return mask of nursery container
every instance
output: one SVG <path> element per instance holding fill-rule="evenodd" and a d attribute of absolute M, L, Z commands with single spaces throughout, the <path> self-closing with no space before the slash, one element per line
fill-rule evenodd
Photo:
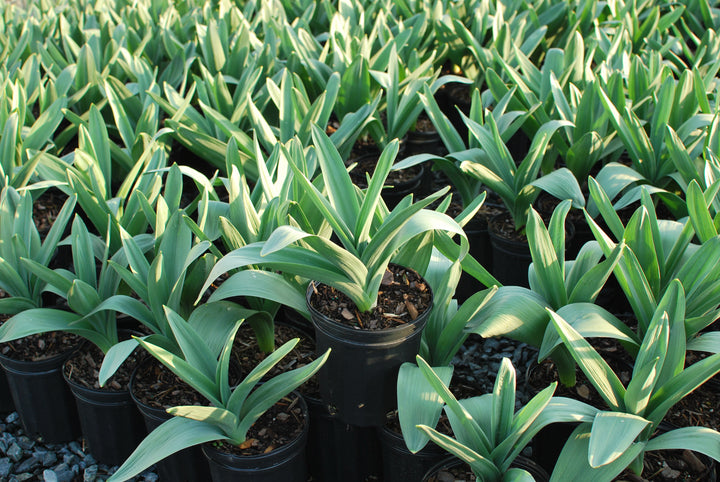
<path fill-rule="evenodd" d="M 511 285 L 529 287 L 528 280 L 528 268 L 532 260 L 529 247 L 527 240 L 520 240 L 510 239 L 499 234 L 493 227 L 505 214 L 494 215 L 489 222 L 488 232 L 490 240 L 492 256 L 492 273 L 496 279 L 504 285 Z"/>
<path fill-rule="evenodd" d="M 413 321 L 394 328 L 376 331 L 356 329 L 333 320 L 317 311 L 312 305 L 313 283 L 306 292 L 306 299 L 315 329 L 316 347 L 318 355 L 332 347 L 330 357 L 318 373 L 321 394 L 330 411 L 338 416 L 345 423 L 358 426 L 379 426 L 384 424 L 386 413 L 396 407 L 396 384 L 399 367 L 404 362 L 414 360 L 419 350 L 422 331 L 426 323 L 432 304 Z"/>
<path fill-rule="evenodd" d="M 522 456 L 517 456 L 510 467 L 520 468 L 525 470 L 531 474 L 535 482 L 549 482 L 549 477 L 546 471 L 540 466 L 532 460 Z M 464 464 L 464 462 L 453 456 L 440 462 L 426 473 L 421 482 L 439 482 L 445 479 L 439 479 L 435 477 L 441 470 L 460 466 Z"/>
<path fill-rule="evenodd" d="M 15 408 L 10 388 L 8 381 L 7 376 L 4 370 L 0 369 L 0 413 L 6 413 L 15 411 Z"/>
<path fill-rule="evenodd" d="M 0 361 L 6 373 L 11 395 L 25 431 L 30 436 L 41 436 L 46 443 L 57 443 L 66 442 L 77 438 L 80 433 L 80 427 L 77 410 L 71 393 L 63 378 L 61 371 L 63 363 L 71 355 L 71 351 L 39 361 L 21 361 L 0 355 Z"/>
<path fill-rule="evenodd" d="M 161 480 L 193 482 L 205 482 L 210 479 L 210 471 L 208 463 L 199 446 L 195 446 L 183 450 L 167 457 L 154 465 Z M 164 422 L 173 417 L 163 409 L 154 407 L 144 403 L 137 398 L 133 392 L 133 388 L 137 372 L 143 364 L 154 362 L 155 358 L 147 358 L 134 369 L 130 382 L 129 389 L 132 399 L 144 420 L 148 434 Z"/>
<path fill-rule="evenodd" d="M 307 456 L 309 472 L 315 482 L 364 482 L 378 476 L 381 472 L 382 457 L 377 434 L 375 427 L 360 427 L 349 425 L 339 420 L 337 416 L 329 413 L 327 406 L 319 399 L 306 397 L 311 420 L 308 437 Z"/>
<path fill-rule="evenodd" d="M 202 451 L 209 461 L 212 482 L 246 481 L 251 482 L 307 482 L 307 467 L 305 453 L 308 434 L 309 420 L 308 408 L 304 400 L 297 392 L 293 392 L 298 397 L 306 422 L 301 434 L 291 442 L 266 454 L 247 456 L 240 456 L 221 451 L 211 443 L 202 445 Z"/>
<path fill-rule="evenodd" d="M 396 482 L 415 482 L 421 480 L 424 474 L 438 463 L 448 457 L 446 452 L 431 441 L 421 450 L 413 455 L 408 449 L 402 436 L 385 426 L 377 432 L 379 432 L 382 449 L 383 473 L 384 480 Z"/>

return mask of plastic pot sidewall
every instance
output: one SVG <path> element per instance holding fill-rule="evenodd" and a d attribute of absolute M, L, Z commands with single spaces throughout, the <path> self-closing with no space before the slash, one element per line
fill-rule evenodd
<path fill-rule="evenodd" d="M 318 312 L 311 304 L 311 297 L 314 291 L 312 282 L 306 294 L 306 300 L 315 330 L 317 354 L 323 354 L 328 348 L 332 349 L 330 356 L 318 373 L 321 395 L 324 402 L 328 404 L 330 412 L 335 414 L 345 423 L 358 426 L 380 426 L 384 424 L 386 413 L 396 407 L 396 385 L 399 368 L 402 363 L 414 361 L 420 347 L 422 331 L 428 319 L 432 304 L 412 322 L 392 329 L 372 331 L 354 329 L 333 320 Z"/>
<path fill-rule="evenodd" d="M 186 482 L 206 482 L 210 477 L 210 470 L 209 465 L 199 446 L 193 446 L 171 455 L 155 464 L 160 480 L 182 480 Z M 136 407 L 144 419 L 146 430 L 148 434 L 160 425 L 173 417 L 163 409 L 150 406 L 140 401 L 134 393 L 133 389 L 138 371 L 144 364 L 153 362 L 156 358 L 148 357 L 139 364 L 132 373 L 129 386 L 130 395 Z"/>
<path fill-rule="evenodd" d="M 31 437 L 39 435 L 48 443 L 61 443 L 76 439 L 80 434 L 80 425 L 76 406 L 70 390 L 63 379 L 62 368 L 63 364 L 74 351 L 70 350 L 62 354 L 40 361 L 28 361 L 16 360 L 0 355 L 0 363 L 5 371 L 11 395 L 25 431 Z"/>
<path fill-rule="evenodd" d="M 517 456 L 511 465 L 512 468 L 520 468 L 529 472 L 536 482 L 549 482 L 549 476 L 544 469 L 532 460 L 522 456 Z M 427 482 L 431 476 L 435 475 L 441 470 L 464 464 L 463 461 L 453 456 L 450 456 L 436 465 L 428 471 L 422 479 L 422 482 Z"/>
<path fill-rule="evenodd" d="M 447 452 L 432 442 L 428 443 L 422 450 L 414 454 L 408 450 L 402 435 L 396 433 L 386 427 L 378 430 L 382 447 L 383 473 L 385 480 L 400 481 L 418 481 L 433 467 L 438 463 L 447 458 Z"/>
<path fill-rule="evenodd" d="M 75 399 L 83 435 L 89 446 L 89 450 L 98 461 L 110 465 L 118 465 L 124 462 L 142 440 L 145 434 L 145 424 L 132 399 L 129 390 L 114 391 L 88 388 L 77 383 L 66 376 L 63 366 L 63 376 Z"/>
<path fill-rule="evenodd" d="M 223 452 L 208 444 L 202 445 L 202 451 L 209 462 L 212 482 L 239 481 L 266 482 L 307 482 L 307 466 L 305 458 L 305 450 L 307 442 L 310 418 L 307 405 L 301 395 L 296 392 L 291 392 L 299 398 L 306 422 L 300 435 L 291 442 L 266 454 L 250 456 L 239 456 Z"/>
<path fill-rule="evenodd" d="M 496 279 L 504 285 L 511 285 L 529 287 L 528 278 L 528 268 L 532 260 L 529 247 L 527 241 L 519 241 L 505 238 L 493 230 L 494 222 L 506 214 L 500 214 L 492 217 L 489 222 L 488 229 L 492 251 L 492 273 Z"/>

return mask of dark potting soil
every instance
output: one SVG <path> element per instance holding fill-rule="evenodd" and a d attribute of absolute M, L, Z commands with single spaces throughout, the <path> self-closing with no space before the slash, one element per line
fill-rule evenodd
<path fill-rule="evenodd" d="M 505 215 L 495 217 L 488 221 L 489 223 L 489 230 L 501 237 L 513 241 L 527 243 L 527 238 L 525 234 L 516 230 L 514 222 L 510 214 L 506 211 Z"/>
<path fill-rule="evenodd" d="M 67 378 L 87 388 L 94 389 L 102 389 L 110 391 L 122 391 L 127 389 L 131 375 L 141 357 L 137 350 L 130 356 L 125 361 L 111 378 L 105 383 L 104 387 L 100 387 L 98 379 L 99 372 L 104 356 L 103 352 L 96 346 L 88 343 L 81 348 L 68 359 L 64 366 L 64 373 Z"/>
<path fill-rule="evenodd" d="M 465 464 L 462 464 L 442 469 L 428 478 L 427 477 L 427 482 L 474 482 L 478 480 L 473 473 L 469 466 Z"/>
<path fill-rule="evenodd" d="M 367 174 L 373 176 L 380 154 L 378 151 L 378 157 L 370 156 L 362 158 L 350 173 L 353 182 L 360 188 L 367 188 Z M 410 182 L 416 179 L 420 175 L 422 168 L 420 164 L 406 169 L 390 171 L 384 184 L 392 186 Z"/>
<path fill-rule="evenodd" d="M 41 361 L 67 352 L 75 348 L 80 345 L 83 339 L 76 335 L 64 332 L 50 332 L 42 334 L 32 335 L 16 340 L 0 344 L 0 353 L 5 356 L 14 360 L 25 361 Z"/>
<path fill-rule="evenodd" d="M 291 442 L 301 434 L 305 423 L 305 419 L 297 397 L 291 395 L 282 399 L 261 416 L 251 427 L 247 435 L 246 441 L 237 446 L 224 442 L 218 442 L 212 443 L 215 447 L 232 454 L 240 456 L 258 455 L 270 452 Z"/>
<path fill-rule="evenodd" d="M 429 308 L 432 301 L 431 290 L 424 280 L 413 270 L 390 264 L 383 277 L 380 288 L 376 307 L 364 313 L 358 311 L 354 303 L 344 294 L 338 290 L 329 286 L 321 284 L 314 284 L 314 292 L 311 296 L 310 303 L 317 311 L 331 319 L 357 329 L 374 330 L 380 330 L 396 327 L 415 320 L 417 316 Z"/>
<path fill-rule="evenodd" d="M 175 406 L 194 405 L 207 405 L 207 400 L 191 387 L 154 358 L 150 358 L 140 364 L 133 380 L 132 390 L 135 397 L 144 404 L 155 408 L 164 409 Z"/>
<path fill-rule="evenodd" d="M 276 348 L 295 338 L 300 339 L 293 349 L 274 366 L 267 374 L 265 378 L 269 379 L 284 372 L 307 365 L 315 359 L 315 343 L 309 334 L 288 325 L 277 323 L 275 327 L 275 344 Z M 262 361 L 269 355 L 259 349 L 254 331 L 248 326 L 243 326 L 236 334 L 232 352 L 232 360 L 239 365 L 240 370 L 244 375 L 249 373 Z M 319 385 L 316 377 L 314 376 L 298 388 L 299 393 L 315 398 L 320 398 Z"/>
<path fill-rule="evenodd" d="M 716 465 L 711 459 L 697 454 L 689 450 L 669 450 L 665 451 L 653 451 L 645 453 L 642 475 L 638 476 L 626 468 L 614 481 L 618 482 L 624 481 L 633 482 L 705 482 L 713 480 L 712 475 Z"/>
<path fill-rule="evenodd" d="M 48 233 L 67 198 L 66 194 L 56 188 L 50 188 L 44 192 L 33 204 L 33 220 L 42 239 Z"/>
<path fill-rule="evenodd" d="M 415 124 L 415 131 L 419 132 L 428 133 L 436 132 L 436 128 L 430 119 L 426 115 L 422 115 L 418 117 L 418 118 Z"/>

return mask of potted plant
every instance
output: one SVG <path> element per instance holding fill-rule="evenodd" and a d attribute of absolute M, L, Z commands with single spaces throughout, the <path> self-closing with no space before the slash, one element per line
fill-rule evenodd
<path fill-rule="evenodd" d="M 538 431 L 549 423 L 584 421 L 592 420 L 598 410 L 579 401 L 553 396 L 557 383 L 552 384 L 537 394 L 522 408 L 515 413 L 515 371 L 508 358 L 503 358 L 495 383 L 493 393 L 458 401 L 443 381 L 422 358 L 418 357 L 417 362 L 424 376 L 442 400 L 455 438 L 446 435 L 427 425 L 420 424 L 416 427 L 427 435 L 430 439 L 462 461 L 468 464 L 478 480 L 489 481 L 516 480 L 547 480 L 547 475 L 540 467 L 528 460 L 523 466 L 518 466 L 520 453 Z M 430 471 L 424 480 L 429 480 Z"/>
<path fill-rule="evenodd" d="M 143 434 L 142 422 L 129 395 L 127 385 L 132 368 L 126 365 L 124 376 L 101 389 L 94 371 L 102 362 L 109 350 L 120 342 L 122 331 L 118 331 L 116 310 L 99 309 L 103 302 L 116 294 L 122 278 L 109 265 L 110 260 L 122 266 L 127 264 L 127 254 L 123 248 L 114 253 L 109 249 L 112 243 L 110 227 L 104 240 L 90 234 L 80 218 L 76 216 L 69 238 L 73 256 L 73 271 L 62 268 L 53 270 L 31 259 L 20 258 L 28 270 L 47 284 L 47 289 L 66 301 L 68 309 L 44 307 L 26 310 L 16 315 L 0 328 L 0 340 L 8 341 L 33 334 L 60 331 L 76 334 L 88 340 L 92 345 L 84 345 L 68 358 L 63 365 L 63 373 L 75 397 L 82 430 L 95 457 L 105 463 L 119 463 L 131 452 Z M 152 235 L 140 235 L 136 241 L 147 249 L 152 243 Z M 111 361 L 107 379 L 116 372 L 124 360 Z"/>
<path fill-rule="evenodd" d="M 291 351 L 298 340 L 287 342 L 258 364 L 236 387 L 232 388 L 229 381 L 229 365 L 234 336 L 244 319 L 239 319 L 232 323 L 221 344 L 209 342 L 220 340 L 211 330 L 219 326 L 198 321 L 191 324 L 169 309 L 165 308 L 168 322 L 179 344 L 182 357 L 150 342 L 138 338 L 138 342 L 149 352 L 210 402 L 211 406 L 178 406 L 167 410 L 173 417 L 151 432 L 109 480 L 116 481 L 127 480 L 167 456 L 185 448 L 201 444 L 206 455 L 210 459 L 213 481 L 239 480 L 268 481 L 275 480 L 290 480 L 300 482 L 306 480 L 304 452 L 308 418 L 304 402 L 299 402 L 303 409 L 298 433 L 287 438 L 286 445 L 269 449 L 265 454 L 247 456 L 235 455 L 230 448 L 248 449 L 253 443 L 247 439 L 252 428 L 256 435 L 262 428 L 254 426 L 265 412 L 275 406 L 289 393 L 313 375 L 329 357 L 329 351 L 304 367 L 283 373 L 258 385 L 263 376 L 283 357 Z M 207 444 L 215 441 L 226 441 L 229 447 Z"/>
<path fill-rule="evenodd" d="M 714 354 L 686 367 L 685 296 L 681 283 L 677 279 L 672 281 L 657 306 L 647 329 L 634 366 L 632 376 L 626 387 L 593 347 L 559 315 L 549 310 L 554 327 L 573 357 L 607 405 L 610 410 L 598 412 L 592 421 L 578 426 L 561 453 L 553 475 L 553 480 L 592 476 L 594 480 L 610 480 L 628 466 L 638 475 L 642 472 L 644 453 L 649 450 L 674 449 L 678 448 L 695 450 L 718 460 L 720 453 L 717 449 L 720 436 L 718 432 L 702 427 L 684 427 L 655 436 L 656 429 L 673 405 L 720 371 L 720 354 Z"/>
<path fill-rule="evenodd" d="M 69 390 L 62 379 L 61 366 L 76 346 L 77 340 L 59 335 L 52 344 L 46 340 L 35 340 L 27 354 L 23 354 L 24 350 L 6 348 L 0 357 L 0 361 L 7 374 L 11 394 L 27 435 L 41 434 L 45 440 L 59 442 L 73 439 L 79 431 L 77 413 Z M 46 282 L 35 274 L 21 258 L 28 258 L 43 266 L 49 266 L 57 250 L 75 206 L 76 197 L 72 196 L 67 199 L 42 243 L 33 219 L 33 200 L 30 190 L 21 193 L 7 185 L 0 194 L 0 288 L 6 293 L 6 297 L 0 298 L 0 314 L 14 315 L 52 303 L 45 296 Z M 46 350 L 37 353 L 38 346 L 60 348 L 59 353 Z M 46 394 L 52 394 L 55 403 L 48 404 L 41 402 Z"/>
<path fill-rule="evenodd" d="M 359 191 L 352 184 L 340 155 L 322 130 L 314 128 L 313 136 L 327 194 L 322 194 L 291 161 L 295 178 L 332 228 L 342 247 L 327 239 L 291 226 L 279 226 L 267 241 L 253 243 L 230 252 L 217 263 L 205 284 L 205 289 L 220 275 L 241 266 L 257 265 L 279 270 L 283 273 L 313 279 L 307 290 L 307 301 L 315 328 L 319 352 L 333 343 L 335 354 L 319 375 L 323 399 L 348 423 L 359 425 L 380 425 L 389 409 L 393 408 L 396 375 L 399 365 L 417 353 L 421 332 L 429 312 L 432 297 L 429 286 L 414 273 L 399 267 L 387 270 L 393 255 L 414 237 L 427 231 L 442 230 L 462 234 L 460 227 L 447 215 L 422 209 L 448 190 L 441 191 L 415 204 L 409 195 L 389 214 L 381 201 L 380 192 L 398 148 L 398 141 L 392 141 L 383 152 L 366 191 Z M 408 302 L 400 295 L 391 308 L 374 309 L 378 304 L 378 290 L 404 283 L 410 291 Z M 319 311 L 317 302 L 320 291 L 342 301 L 334 306 L 338 322 Z M 373 330 L 371 324 L 400 317 L 399 327 Z M 344 325 L 349 319 L 358 320 L 353 327 Z M 399 305 L 412 307 L 395 311 Z M 383 357 L 387 357 L 385 364 L 377 362 Z M 348 366 L 353 367 L 350 375 L 347 371 Z"/>

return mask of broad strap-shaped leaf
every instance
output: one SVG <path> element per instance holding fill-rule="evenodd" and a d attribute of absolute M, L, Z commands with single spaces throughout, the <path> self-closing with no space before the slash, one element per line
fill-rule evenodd
<path fill-rule="evenodd" d="M 562 200 L 571 199 L 573 207 L 580 209 L 585 206 L 585 199 L 579 184 L 576 178 L 568 168 L 563 167 L 545 175 L 535 180 L 531 184 L 545 191 L 556 198 Z"/>
<path fill-rule="evenodd" d="M 634 414 L 614 412 L 601 412 L 596 415 L 592 425 L 589 444 L 588 461 L 591 467 L 596 468 L 606 465 L 616 460 L 625 453 L 634 442 L 638 436 L 650 423 L 646 420 Z"/>
<path fill-rule="evenodd" d="M 135 339 L 131 338 L 131 339 L 121 341 L 112 346 L 105 354 L 98 376 L 100 386 L 103 387 L 107 380 L 114 375 L 117 370 L 139 345 Z"/>
<path fill-rule="evenodd" d="M 250 373 L 246 375 L 242 382 L 234 389 L 230 399 L 226 405 L 229 410 L 234 413 L 240 413 L 250 393 L 257 384 L 264 376 L 274 366 L 295 347 L 299 339 L 295 338 L 287 342 L 270 354 L 255 367 Z"/>
<path fill-rule="evenodd" d="M 480 335 L 486 338 L 500 336 L 505 336 L 535 346 L 540 346 L 548 321 L 548 316 L 545 310 L 550 305 L 538 294 L 525 288 L 516 286 L 502 286 L 487 303 L 480 314 L 468 323 L 466 330 Z"/>
<path fill-rule="evenodd" d="M 201 372 L 209 379 L 213 379 L 216 373 L 217 357 L 216 353 L 213 353 L 204 341 L 188 322 L 181 317 L 169 307 L 165 306 L 164 311 L 169 325 L 176 341 L 185 360 L 192 366 Z"/>
<path fill-rule="evenodd" d="M 357 198 L 352 195 L 354 188 L 346 167 L 336 148 L 324 131 L 317 126 L 313 126 L 312 135 L 328 196 L 330 203 L 335 209 L 343 221 L 344 225 L 351 228 L 356 226 L 360 211 L 360 205 Z"/>
<path fill-rule="evenodd" d="M 596 337 L 617 339 L 626 344 L 630 344 L 639 347 L 641 342 L 637 335 L 623 322 L 605 309 L 592 303 L 573 303 L 560 308 L 556 313 L 560 316 L 579 333 L 586 338 Z M 552 324 L 548 323 L 538 355 L 539 360 L 549 357 L 555 348 L 563 342 Z"/>
<path fill-rule="evenodd" d="M 456 440 L 441 433 L 430 427 L 418 424 L 417 428 L 423 432 L 434 442 L 439 446 L 465 462 L 471 467 L 474 473 L 479 475 L 484 480 L 501 480 L 502 474 L 499 469 L 493 462 L 479 454 L 470 447 L 462 444 Z"/>
<path fill-rule="evenodd" d="M 388 175 L 391 169 L 399 148 L 399 141 L 393 140 L 384 148 L 378 160 L 374 171 L 362 198 L 362 203 L 354 227 L 354 233 L 356 245 L 359 246 L 369 242 L 371 226 L 376 209 L 381 199 L 381 193 Z"/>
<path fill-rule="evenodd" d="M 478 423 L 458 401 L 448 388 L 434 371 L 421 357 L 417 356 L 416 359 L 418 366 L 427 380 L 433 388 L 440 396 L 446 405 L 445 410 L 448 415 L 452 414 L 459 422 L 458 425 L 453 427 L 453 431 L 458 438 L 469 442 L 474 450 L 489 454 L 494 445 L 485 432 Z"/>
<path fill-rule="evenodd" d="M 515 401 L 515 391 L 516 387 L 515 370 L 508 358 L 504 357 L 501 362 L 494 385 L 492 402 L 491 435 L 495 446 L 501 443 L 509 434 L 513 424 Z"/>
<path fill-rule="evenodd" d="M 416 425 L 425 425 L 433 427 L 437 425 L 443 406 L 443 401 L 427 380 L 418 367 L 414 364 L 406 362 L 402 364 L 399 370 L 397 386 L 398 417 L 405 443 L 409 450 L 413 453 L 420 451 L 427 443 L 429 439 L 426 434 L 416 429 Z M 445 385 L 449 386 L 453 371 L 453 366 L 439 366 L 432 368 Z"/>
<path fill-rule="evenodd" d="M 625 388 L 617 376 L 602 358 L 588 342 L 560 316 L 551 310 L 547 310 L 558 333 L 575 360 L 606 403 L 613 411 L 623 411 L 624 407 Z"/>
<path fill-rule="evenodd" d="M 245 399 L 239 412 L 240 421 L 236 428 L 232 438 L 236 440 L 244 440 L 248 429 L 258 418 L 283 397 L 309 379 L 317 372 L 330 356 L 331 348 L 307 365 L 280 374 L 259 386 Z"/>
<path fill-rule="evenodd" d="M 533 271 L 537 280 L 537 285 L 532 282 L 531 287 L 542 295 L 555 310 L 567 304 L 567 295 L 564 283 L 564 274 L 562 270 L 551 238 L 539 214 L 531 206 L 526 226 L 526 231 L 531 254 L 533 261 Z"/>
<path fill-rule="evenodd" d="M 718 234 L 706 203 L 701 189 L 697 182 L 693 181 L 689 185 L 686 193 L 689 216 L 699 240 L 703 243 L 714 237 Z"/>
<path fill-rule="evenodd" d="M 134 337 L 139 344 L 162 363 L 175 374 L 205 397 L 215 406 L 221 406 L 221 393 L 215 383 L 215 372 L 209 378 L 199 370 L 188 363 L 182 358 L 176 355 L 154 343 L 150 343 L 145 339 Z"/>
<path fill-rule="evenodd" d="M 181 417 L 173 417 L 151 432 L 138 446 L 118 470 L 108 480 L 119 482 L 132 478 L 154 464 L 179 451 L 189 447 L 217 440 L 228 440 L 227 435 L 217 426 L 204 422 Z"/>
<path fill-rule="evenodd" d="M 566 279 L 566 285 L 569 292 L 568 303 L 587 302 L 594 302 L 612 273 L 623 254 L 625 247 L 623 243 L 617 244 L 610 254 L 606 259 L 599 263 L 594 263 L 588 259 L 593 255 L 589 252 L 593 246 L 597 246 L 596 242 L 592 241 L 593 245 L 586 250 L 584 245 L 576 260 L 572 265 Z M 586 259 L 589 263 L 585 264 Z"/>
<path fill-rule="evenodd" d="M 597 468 L 591 467 L 588 458 L 591 435 L 591 423 L 581 423 L 574 431 L 564 446 L 556 464 L 550 479 L 551 482 L 564 482 L 568 480 L 587 480 L 608 481 L 612 480 L 643 452 L 645 445 L 642 441 L 631 445 L 615 461 Z M 607 442 L 613 442 L 612 438 Z"/>
<path fill-rule="evenodd" d="M 688 394 L 700 386 L 720 371 L 720 354 L 714 354 L 689 366 L 663 384 L 657 387 L 648 404 L 645 418 L 655 424 L 659 423 L 673 406 Z"/>
<path fill-rule="evenodd" d="M 681 427 L 658 435 L 649 440 L 646 446 L 646 450 L 690 450 L 701 453 L 716 460 L 720 460 L 720 432 L 704 427 Z"/>

